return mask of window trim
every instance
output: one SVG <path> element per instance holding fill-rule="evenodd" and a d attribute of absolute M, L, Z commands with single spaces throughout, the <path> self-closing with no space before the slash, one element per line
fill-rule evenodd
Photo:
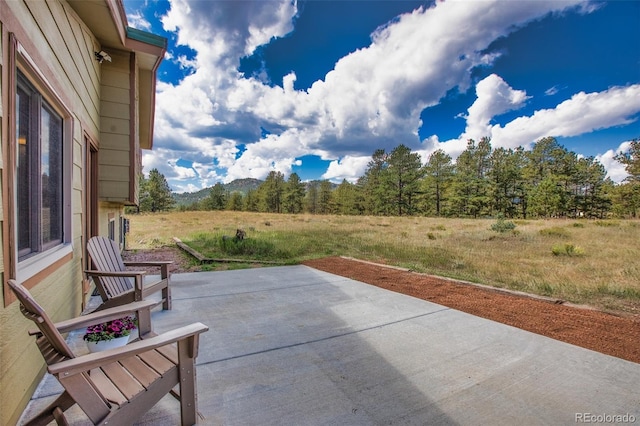
<path fill-rule="evenodd" d="M 9 33 L 9 43 L 6 82 L 4 91 L 8 99 L 6 155 L 4 167 L 5 173 L 4 188 L 5 192 L 4 203 L 6 214 L 4 223 L 5 237 L 3 244 L 5 252 L 5 279 L 13 278 L 29 287 L 28 283 L 46 272 L 50 273 L 73 258 L 73 246 L 72 176 L 73 170 L 73 116 L 70 110 L 48 80 L 45 75 L 25 49 L 16 38 L 14 33 Z M 62 201 L 62 242 L 19 262 L 17 243 L 17 169 L 18 155 L 16 143 L 16 119 L 18 70 L 48 105 L 62 120 L 62 186 L 63 190 Z M 15 299 L 5 284 L 3 285 L 5 306 Z"/>
<path fill-rule="evenodd" d="M 26 110 L 19 112 L 20 116 L 26 112 L 29 118 L 26 126 L 27 141 L 23 153 L 22 148 L 18 148 L 17 171 L 17 198 L 27 197 L 27 205 L 21 206 L 19 202 L 16 209 L 19 218 L 16 223 L 21 233 L 26 229 L 20 229 L 23 224 L 28 232 L 23 242 L 20 234 L 18 238 L 18 263 L 22 263 L 30 257 L 47 251 L 62 244 L 64 232 L 64 213 L 63 209 L 64 197 L 64 153 L 65 147 L 63 119 L 48 102 L 43 95 L 32 86 L 27 76 L 19 72 L 17 84 L 17 93 L 24 93 L 26 103 Z M 44 240 L 45 233 L 50 230 L 43 222 L 44 218 L 44 193 L 48 190 L 42 182 L 41 174 L 45 172 L 44 166 L 49 170 L 49 176 L 56 188 L 56 196 L 52 201 L 53 215 L 51 219 L 58 223 L 59 228 L 49 241 Z M 56 133 L 60 136 L 54 142 L 48 141 L 52 129 L 43 122 L 45 115 L 51 117 L 52 122 L 57 123 Z M 44 165 L 45 156 L 50 156 L 49 164 Z M 21 182 L 26 185 L 20 189 Z M 55 167 L 50 168 L 53 163 Z M 21 179 L 26 179 L 23 183 Z"/>

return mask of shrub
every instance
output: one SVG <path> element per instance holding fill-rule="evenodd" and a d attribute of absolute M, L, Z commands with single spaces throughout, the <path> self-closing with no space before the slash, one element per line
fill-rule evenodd
<path fill-rule="evenodd" d="M 584 254 L 584 250 L 581 248 L 570 243 L 566 243 L 558 245 L 554 245 L 552 249 L 552 254 L 556 256 L 566 255 L 567 256 L 580 256 Z"/>
<path fill-rule="evenodd" d="M 509 221 L 506 221 L 502 215 L 499 215 L 495 223 L 491 225 L 491 230 L 496 232 L 503 233 L 508 232 L 513 230 L 517 227 L 516 226 L 513 222 Z"/>
<path fill-rule="evenodd" d="M 540 229 L 539 233 L 544 236 L 557 237 L 565 238 L 570 236 L 570 234 L 566 229 L 559 227 L 552 227 L 550 228 Z"/>
<path fill-rule="evenodd" d="M 605 227 L 616 227 L 620 226 L 620 223 L 616 221 L 601 220 L 597 220 L 594 222 L 596 226 Z"/>

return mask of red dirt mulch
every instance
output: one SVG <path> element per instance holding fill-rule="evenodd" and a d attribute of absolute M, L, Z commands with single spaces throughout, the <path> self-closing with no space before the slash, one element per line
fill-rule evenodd
<path fill-rule="evenodd" d="M 330 257 L 303 262 L 307 266 L 429 301 L 471 314 L 519 328 L 578 346 L 634 362 L 640 363 L 640 316 L 622 317 L 594 310 L 575 307 L 479 287 L 474 285 L 350 259 L 339 257 Z"/>

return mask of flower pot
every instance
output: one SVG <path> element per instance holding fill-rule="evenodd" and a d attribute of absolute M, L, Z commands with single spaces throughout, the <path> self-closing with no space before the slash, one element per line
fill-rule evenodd
<path fill-rule="evenodd" d="M 95 342 L 91 342 L 87 341 L 86 343 L 88 348 L 91 353 L 107 350 L 123 346 L 127 344 L 129 340 L 129 335 L 107 340 L 99 341 Z"/>

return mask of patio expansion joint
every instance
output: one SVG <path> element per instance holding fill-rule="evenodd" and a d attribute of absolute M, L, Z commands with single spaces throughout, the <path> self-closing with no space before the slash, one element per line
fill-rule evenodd
<path fill-rule="evenodd" d="M 360 329 L 354 330 L 325 337 L 281 346 L 243 354 L 228 357 L 197 364 L 199 366 L 212 364 L 229 361 L 256 355 L 259 355 L 276 351 L 289 349 L 306 345 L 327 341 L 334 339 L 378 329 L 413 320 L 452 310 L 451 308 L 443 307 L 442 309 L 396 320 L 374 325 Z"/>
<path fill-rule="evenodd" d="M 198 299 L 211 298 L 226 297 L 242 295 L 251 294 L 261 293 L 275 291 L 283 291 L 298 288 L 302 288 L 322 285 L 326 283 L 320 282 L 307 284 L 295 285 L 284 287 L 276 287 L 266 288 L 258 290 L 238 292 L 223 293 L 219 294 L 207 295 L 199 295 L 191 297 L 173 297 L 171 301 L 181 301 Z"/>

